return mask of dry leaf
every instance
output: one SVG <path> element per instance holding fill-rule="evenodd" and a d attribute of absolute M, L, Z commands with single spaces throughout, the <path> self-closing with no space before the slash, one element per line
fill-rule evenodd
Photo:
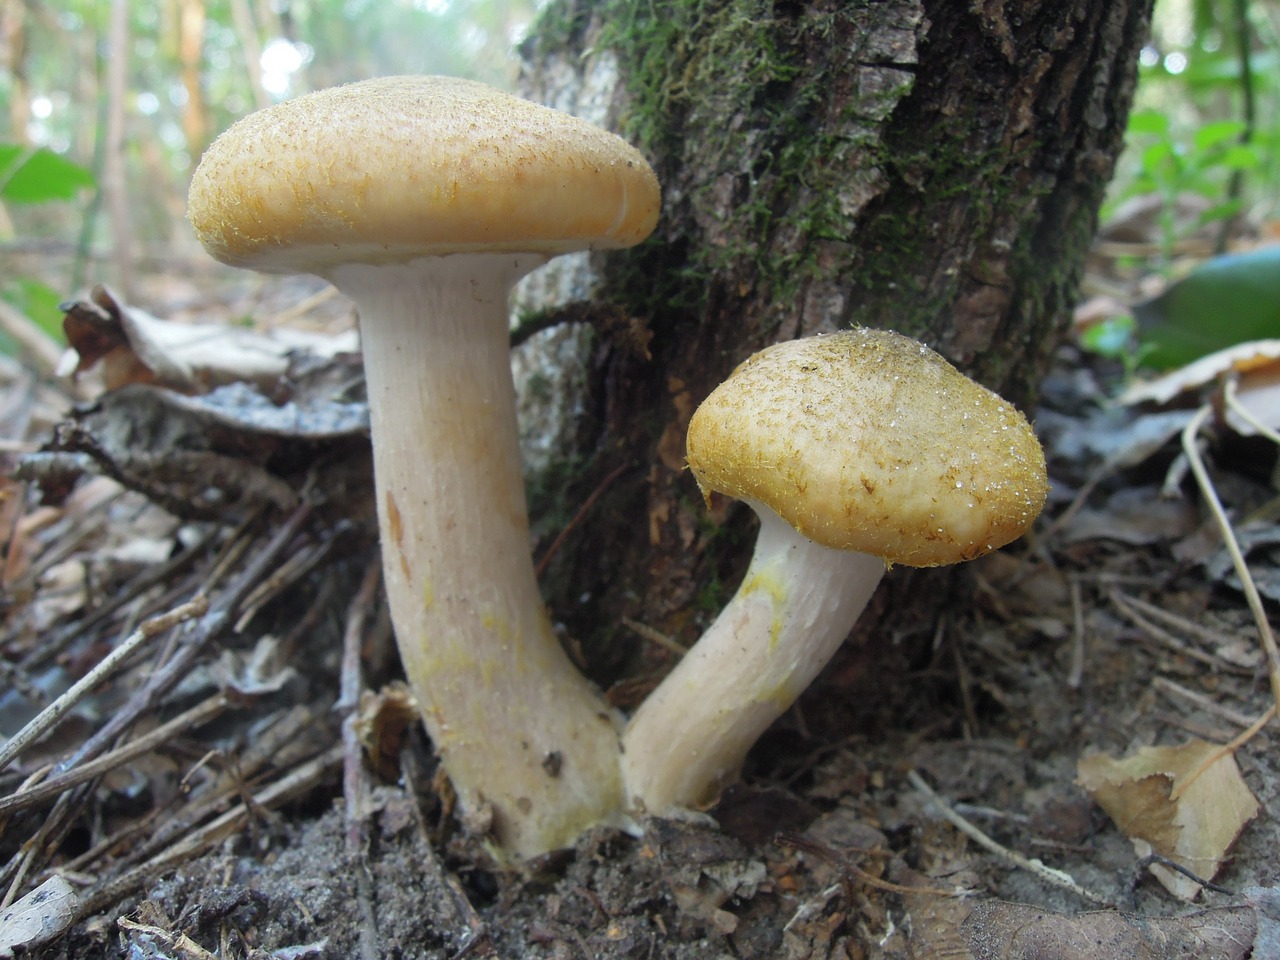
<path fill-rule="evenodd" d="M 369 691 L 362 692 L 355 723 L 357 736 L 365 750 L 371 766 L 384 778 L 393 781 L 399 777 L 401 752 L 405 745 L 411 726 L 417 722 L 420 714 L 418 704 L 405 683 L 396 681 L 388 684 L 376 693 Z"/>
<path fill-rule="evenodd" d="M 122 301 L 108 288 L 100 284 L 92 289 L 89 300 L 68 305 L 63 329 L 76 356 L 74 371 L 77 375 L 100 365 L 106 387 L 112 389 L 132 383 L 156 383 L 186 393 L 203 393 L 221 384 L 250 381 L 269 388 L 287 371 L 291 352 L 303 350 L 323 359 L 359 349 L 355 332 L 332 336 L 282 328 L 266 334 L 219 324 L 187 324 L 162 320 Z"/>
<path fill-rule="evenodd" d="M 5 958 L 34 951 L 55 939 L 71 925 L 79 904 L 79 898 L 69 883 L 56 874 L 0 913 L 0 957 Z"/>
<path fill-rule="evenodd" d="M 1202 765 L 1222 749 L 1218 745 L 1197 739 L 1182 745 L 1145 747 L 1121 761 L 1104 754 L 1082 758 L 1078 764 L 1078 780 L 1132 842 L 1140 857 L 1154 852 L 1177 862 L 1205 880 L 1214 878 L 1225 856 L 1246 823 L 1259 813 L 1259 806 L 1241 776 L 1233 755 L 1225 752 L 1206 767 Z M 1155 864 L 1150 870 L 1173 895 L 1191 901 L 1202 887 L 1184 875 Z"/>
<path fill-rule="evenodd" d="M 1239 403 L 1255 420 L 1272 429 L 1280 429 L 1280 338 L 1245 342 L 1207 355 L 1196 361 L 1153 380 L 1133 384 L 1116 399 L 1122 404 L 1130 405 L 1151 401 L 1163 406 L 1182 394 L 1197 389 L 1229 375 L 1237 376 L 1236 397 Z M 1225 414 L 1226 423 L 1238 434 L 1255 435 L 1257 428 L 1229 408 Z"/>

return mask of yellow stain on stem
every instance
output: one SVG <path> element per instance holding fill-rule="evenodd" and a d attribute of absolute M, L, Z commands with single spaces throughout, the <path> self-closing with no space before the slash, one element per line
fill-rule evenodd
<path fill-rule="evenodd" d="M 789 598 L 787 590 L 772 565 L 754 572 L 740 585 L 739 593 L 744 600 L 755 594 L 763 594 L 769 602 L 772 613 L 769 631 L 771 651 L 776 649 L 783 625 L 782 613 L 785 609 Z"/>

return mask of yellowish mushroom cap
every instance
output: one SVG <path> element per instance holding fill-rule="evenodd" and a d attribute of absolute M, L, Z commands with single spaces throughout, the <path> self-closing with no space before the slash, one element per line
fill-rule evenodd
<path fill-rule="evenodd" d="M 217 138 L 202 158 L 190 187 L 189 218 L 201 242 L 219 261 L 269 272 L 319 272 L 340 263 L 404 261 L 427 255 L 489 251 L 557 254 L 574 250 L 625 247 L 638 243 L 654 229 L 661 204 L 657 178 L 638 151 L 617 137 L 585 121 L 472 81 L 445 77 L 411 76 L 373 79 L 298 97 L 246 116 Z"/>
<path fill-rule="evenodd" d="M 776 344 L 748 359 L 698 407 L 688 429 L 687 461 L 704 495 L 713 490 L 771 508 L 804 536 L 829 548 L 854 550 L 911 566 L 934 566 L 976 558 L 1024 534 L 1041 510 L 1048 492 L 1044 453 L 1025 417 L 1014 406 L 963 375 L 934 351 L 911 339 L 886 331 L 858 329 Z"/>

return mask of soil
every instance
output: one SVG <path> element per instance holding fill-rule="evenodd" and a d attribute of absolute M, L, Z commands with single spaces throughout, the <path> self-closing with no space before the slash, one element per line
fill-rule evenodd
<path fill-rule="evenodd" d="M 1262 812 L 1246 824 L 1216 880 L 1192 905 L 1176 899 L 1145 869 L 1129 840 L 1076 782 L 1080 757 L 1200 738 L 1225 745 L 1272 705 L 1253 620 L 1192 480 L 1165 483 L 1176 458 L 1176 439 L 1140 447 L 1145 412 L 1116 410 L 1103 403 L 1114 376 L 1064 348 L 1036 421 L 1050 456 L 1054 492 L 1037 534 L 954 575 L 895 571 L 880 602 L 904 605 L 891 633 L 853 638 L 817 683 L 752 753 L 743 781 L 703 816 L 646 822 L 636 834 L 601 830 L 521 871 L 500 866 L 449 808 L 448 786 L 435 776 L 429 745 L 411 729 L 397 742 L 393 691 L 364 705 L 385 765 L 357 769 L 368 795 L 353 815 L 344 804 L 341 724 L 332 710 L 341 677 L 343 622 L 372 553 L 367 531 L 346 534 L 243 630 L 222 636 L 158 712 L 166 719 L 236 677 L 237 708 L 102 780 L 66 830 L 49 845 L 19 891 L 58 871 L 98 905 L 41 954 L 50 957 L 199 957 L 802 958 L 1223 956 L 1277 956 L 1271 890 L 1280 882 L 1275 811 L 1280 801 L 1274 721 L 1237 749 L 1235 759 Z M 103 886 L 131 864 L 130 848 L 173 831 L 154 851 L 175 850 L 195 826 L 183 821 L 184 798 L 235 772 L 251 743 L 294 710 L 306 722 L 229 793 L 224 810 L 280 774 L 320 756 L 304 788 L 272 809 L 260 803 L 204 852 L 113 893 Z M 1241 532 L 1267 532 L 1275 449 L 1219 433 L 1210 447 L 1212 477 Z M 33 642 L 34 627 L 50 630 L 84 615 L 74 598 L 58 613 L 47 576 L 7 604 L 6 656 L 16 664 Z M 185 541 L 155 508 L 133 494 L 114 499 L 91 543 L 100 551 L 133 538 Z M 1003 846 L 1065 874 L 1100 900 L 1095 903 L 982 847 L 948 823 L 912 776 L 922 778 L 949 807 Z M 395 677 L 377 610 L 367 610 L 366 675 L 375 690 Z M 98 693 L 49 751 L 82 738 L 131 691 Z M 22 843 L 49 812 L 52 802 L 3 823 L 8 883 Z M 1272 539 L 1259 534 L 1249 558 L 1261 582 L 1275 575 Z M 263 643 L 268 636 L 283 638 L 284 666 Z M 126 838 L 81 861 L 106 837 Z M 47 551 L 63 540 L 50 534 L 36 546 Z M 73 645 L 69 657 L 101 656 Z"/>

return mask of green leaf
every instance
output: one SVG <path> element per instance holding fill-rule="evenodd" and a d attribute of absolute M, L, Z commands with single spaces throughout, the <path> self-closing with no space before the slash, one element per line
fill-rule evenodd
<path fill-rule="evenodd" d="M 1261 162 L 1259 151 L 1251 145 L 1235 145 L 1227 149 L 1222 158 L 1221 165 L 1231 170 L 1247 170 L 1256 168 Z"/>
<path fill-rule="evenodd" d="M 1161 140 L 1142 150 L 1142 168 L 1149 176 L 1159 180 L 1163 180 L 1177 174 L 1183 165 L 1181 158 L 1170 142 Z"/>
<path fill-rule="evenodd" d="M 1195 148 L 1199 151 L 1205 151 L 1231 140 L 1237 140 L 1247 127 L 1243 122 L 1234 120 L 1225 120 L 1205 124 L 1197 129 L 1194 134 L 1193 141 Z"/>
<path fill-rule="evenodd" d="M 56 342 L 62 342 L 64 338 L 62 322 L 66 312 L 60 308 L 67 298 L 40 281 L 29 277 L 18 277 L 6 281 L 0 288 L 0 297 L 30 318 Z"/>
<path fill-rule="evenodd" d="M 1280 337 L 1280 245 L 1273 245 L 1245 253 L 1226 255 L 1209 260 L 1154 299 L 1135 305 L 1134 313 L 1139 323 L 1139 340 L 1148 349 L 1143 363 L 1157 369 L 1168 369 L 1186 364 L 1211 352 L 1250 340 Z"/>
<path fill-rule="evenodd" d="M 0 199 L 16 203 L 40 203 L 49 201 L 73 199 L 80 190 L 94 187 L 97 181 L 89 170 L 74 163 L 45 148 L 34 149 L 14 144 L 0 144 Z"/>
<path fill-rule="evenodd" d="M 1238 199 L 1225 201 L 1214 205 L 1200 213 L 1196 220 L 1197 225 L 1202 226 L 1206 224 L 1228 219 L 1237 215 L 1243 207 L 1243 201 Z"/>
<path fill-rule="evenodd" d="M 1085 329 L 1080 338 L 1081 347 L 1091 352 L 1112 359 L 1121 359 L 1131 355 L 1134 349 L 1134 318 L 1126 314 L 1118 314 Z"/>
<path fill-rule="evenodd" d="M 1148 135 L 1164 135 L 1168 133 L 1169 127 L 1169 121 L 1167 115 L 1151 109 L 1132 113 L 1129 119 L 1128 130 L 1129 134 Z"/>

